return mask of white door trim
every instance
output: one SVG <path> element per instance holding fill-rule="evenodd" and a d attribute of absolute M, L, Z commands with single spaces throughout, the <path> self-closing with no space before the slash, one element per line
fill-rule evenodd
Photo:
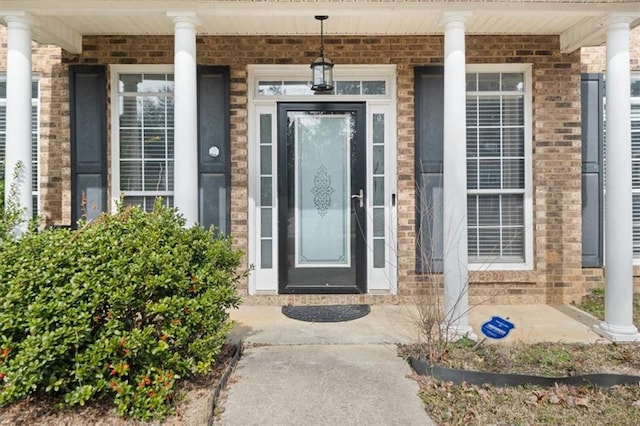
<path fill-rule="evenodd" d="M 248 260 L 253 269 L 249 279 L 249 295 L 278 294 L 277 166 L 277 102 L 364 102 L 366 106 L 367 193 L 371 194 L 367 199 L 367 293 L 382 294 L 397 294 L 397 234 L 396 208 L 397 192 L 396 161 L 397 156 L 396 129 L 396 65 L 335 65 L 334 72 L 334 81 L 384 81 L 386 89 L 385 94 L 332 95 L 286 94 L 276 91 L 266 94 L 258 90 L 259 82 L 273 82 L 308 81 L 312 73 L 308 65 L 249 65 L 247 69 L 248 123 L 248 233 Z M 382 117 L 384 140 L 384 175 L 379 175 L 380 180 L 384 179 L 384 238 L 374 237 L 373 208 L 373 114 L 380 114 L 378 118 Z M 381 268 L 380 258 L 374 268 L 374 239 L 378 240 L 378 254 L 384 242 L 384 264 Z M 271 158 L 270 167 L 260 167 L 261 149 L 263 157 L 268 150 L 271 146 Z M 264 197 L 260 185 L 271 185 L 271 197 Z M 261 257 L 270 247 L 272 256 L 264 261 Z M 262 223 L 264 213 L 266 219 L 271 209 L 271 223 Z"/>

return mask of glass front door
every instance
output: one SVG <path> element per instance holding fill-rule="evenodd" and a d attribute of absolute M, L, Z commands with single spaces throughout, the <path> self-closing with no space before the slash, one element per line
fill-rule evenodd
<path fill-rule="evenodd" d="M 358 103 L 283 103 L 278 106 L 278 180 L 279 220 L 279 285 L 281 293 L 358 293 L 366 291 L 366 218 L 365 212 L 366 182 L 365 128 L 364 123 L 365 105 Z"/>

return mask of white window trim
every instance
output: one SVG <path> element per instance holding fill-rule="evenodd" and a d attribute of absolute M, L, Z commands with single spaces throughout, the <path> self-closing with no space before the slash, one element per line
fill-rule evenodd
<path fill-rule="evenodd" d="M 257 211 L 260 182 L 260 173 L 257 169 L 259 156 L 259 122 L 258 118 L 260 114 L 272 114 L 272 142 L 277 145 L 277 102 L 292 102 L 365 102 L 367 107 L 367 192 L 372 195 L 370 167 L 371 163 L 369 144 L 371 143 L 372 127 L 369 118 L 373 112 L 384 112 L 386 117 L 385 130 L 388 141 L 386 160 L 389 172 L 385 184 L 385 195 L 389 200 L 392 194 L 397 194 L 396 163 L 397 159 L 396 122 L 396 65 L 335 65 L 334 70 L 334 80 L 369 80 L 386 81 L 386 95 L 324 95 L 320 98 L 314 95 L 278 95 L 270 96 L 258 95 L 258 81 L 291 79 L 310 80 L 311 71 L 308 65 L 248 65 L 247 91 L 248 99 L 248 156 L 249 172 L 248 193 L 249 223 L 248 262 L 256 268 L 249 278 L 249 295 L 277 294 L 279 290 L 278 275 L 279 262 L 278 257 L 278 236 L 277 221 L 278 203 L 275 185 L 272 204 L 274 211 L 273 246 L 274 260 L 271 270 L 260 270 L 260 260 L 257 253 L 260 240 L 260 218 Z M 386 221 L 390 226 L 385 255 L 388 267 L 383 270 L 373 268 L 372 245 L 372 215 L 367 214 L 367 290 L 369 294 L 397 294 L 397 201 L 395 206 L 391 206 Z M 272 156 L 273 172 L 277 179 L 277 156 Z M 369 212 L 373 197 L 368 197 L 367 204 Z M 384 279 L 385 285 L 380 285 Z"/>
<path fill-rule="evenodd" d="M 524 233 L 525 261 L 514 263 L 501 263 L 497 257 L 495 262 L 469 263 L 468 268 L 471 271 L 520 270 L 532 270 L 534 246 L 533 241 L 533 201 L 532 158 L 532 101 L 532 64 L 473 64 L 466 67 L 467 73 L 523 73 L 525 78 L 524 87 L 524 150 L 525 156 L 524 175 Z"/>
<path fill-rule="evenodd" d="M 165 73 L 174 74 L 174 65 L 142 65 L 132 64 L 130 65 L 110 65 L 110 90 L 109 94 L 110 98 L 111 116 L 111 180 L 110 184 L 111 204 L 111 211 L 115 213 L 122 194 L 120 187 L 120 162 L 119 115 L 118 96 L 119 78 L 119 74 L 151 73 Z"/>

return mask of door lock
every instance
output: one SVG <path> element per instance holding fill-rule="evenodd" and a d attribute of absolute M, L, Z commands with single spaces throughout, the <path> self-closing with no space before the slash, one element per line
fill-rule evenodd
<path fill-rule="evenodd" d="M 355 194 L 350 197 L 353 199 L 358 199 L 359 201 L 359 205 L 361 208 L 364 207 L 364 196 L 363 189 L 360 189 L 359 194 Z"/>

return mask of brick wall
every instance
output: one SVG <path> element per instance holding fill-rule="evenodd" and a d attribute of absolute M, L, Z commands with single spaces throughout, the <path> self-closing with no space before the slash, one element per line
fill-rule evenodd
<path fill-rule="evenodd" d="M 471 272 L 471 303 L 487 300 L 502 303 L 559 303 L 574 300 L 582 291 L 580 231 L 581 225 L 580 172 L 580 52 L 566 55 L 560 54 L 558 38 L 553 36 L 492 37 L 488 36 L 468 36 L 467 41 L 467 63 L 533 63 L 533 141 L 534 271 Z M 443 36 L 389 37 L 325 37 L 325 52 L 336 64 L 396 64 L 397 68 L 398 264 L 399 296 L 339 296 L 342 301 L 394 302 L 419 295 L 424 290 L 424 277 L 415 274 L 414 116 L 413 71 L 415 66 L 443 63 Z M 232 233 L 236 246 L 246 250 L 248 245 L 247 158 L 247 64 L 309 64 L 317 54 L 317 37 L 203 37 L 197 39 L 198 64 L 229 65 L 231 69 L 231 108 L 232 178 Z M 173 60 L 173 36 L 99 37 L 85 36 L 82 55 L 62 54 L 62 64 L 52 70 L 51 97 L 59 106 L 52 122 L 56 124 L 55 137 L 48 140 L 47 161 L 60 166 L 46 168 L 51 198 L 47 198 L 48 221 L 52 223 L 70 223 L 69 121 L 67 76 L 68 64 L 171 64 Z M 337 296 L 280 296 L 249 299 L 263 303 L 331 303 Z"/>
<path fill-rule="evenodd" d="M 581 286 L 580 261 L 580 157 L 579 54 L 560 55 L 557 37 L 468 37 L 468 63 L 506 63 L 519 62 L 534 63 L 534 150 L 535 272 L 472 273 L 473 297 L 498 296 L 497 301 L 558 302 L 572 299 Z M 443 38 L 438 36 L 425 37 L 326 37 L 326 53 L 338 64 L 392 63 L 397 65 L 398 109 L 398 221 L 399 289 L 401 295 L 410 296 L 420 290 L 420 278 L 415 275 L 414 171 L 413 80 L 414 65 L 442 64 Z M 246 64 L 308 64 L 318 54 L 316 37 L 198 37 L 198 63 L 231 65 L 231 111 L 232 166 L 234 170 L 247 170 L 247 106 Z M 65 55 L 62 62 L 92 64 L 171 63 L 173 59 L 173 37 L 85 37 L 83 55 Z M 232 174 L 232 232 L 237 246 L 246 250 L 248 240 L 247 229 L 247 172 Z M 69 211 L 64 209 L 63 221 L 68 221 Z M 61 175 L 61 181 L 68 181 L 68 175 Z"/>

